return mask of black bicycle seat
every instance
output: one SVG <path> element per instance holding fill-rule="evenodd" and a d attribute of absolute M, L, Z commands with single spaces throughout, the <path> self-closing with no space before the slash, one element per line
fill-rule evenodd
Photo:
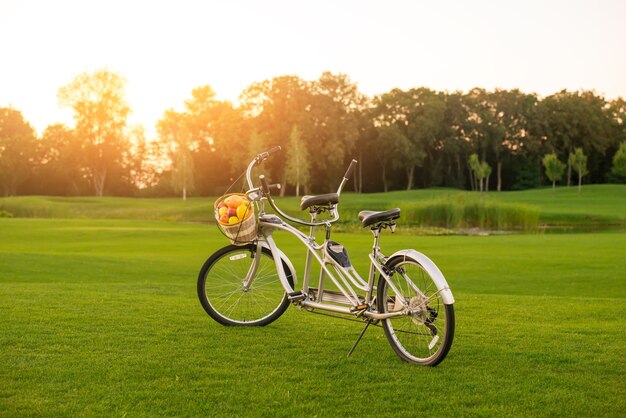
<path fill-rule="evenodd" d="M 330 193 L 317 196 L 307 195 L 302 197 L 300 206 L 301 210 L 303 210 L 313 206 L 319 206 L 324 207 L 339 203 L 338 202 L 340 196 L 336 193 Z"/>
<path fill-rule="evenodd" d="M 368 211 L 366 210 L 359 212 L 358 217 L 361 222 L 363 227 L 366 227 L 380 222 L 391 221 L 400 217 L 400 208 L 396 208 L 385 211 Z"/>

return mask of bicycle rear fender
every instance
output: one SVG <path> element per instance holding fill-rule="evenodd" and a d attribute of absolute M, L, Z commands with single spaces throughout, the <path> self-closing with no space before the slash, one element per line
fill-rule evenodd
<path fill-rule="evenodd" d="M 425 255 L 415 250 L 407 249 L 409 250 L 401 250 L 396 252 L 389 257 L 388 260 L 398 257 L 411 258 L 418 262 L 427 272 L 431 276 L 437 287 L 444 303 L 449 305 L 455 303 L 454 298 L 445 278 L 437 266 Z"/>

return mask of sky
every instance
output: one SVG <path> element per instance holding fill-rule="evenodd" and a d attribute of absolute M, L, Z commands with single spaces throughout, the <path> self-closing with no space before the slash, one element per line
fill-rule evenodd
<path fill-rule="evenodd" d="M 544 97 L 560 90 L 593 90 L 609 99 L 626 96 L 626 0 L 531 0 L 523 1 L 493 0 L 429 0 L 320 0 L 312 1 L 258 0 L 147 1 L 131 0 L 0 0 L 0 107 L 13 106 L 41 134 L 47 125 L 60 122 L 73 126 L 72 111 L 58 106 L 57 91 L 79 74 L 105 68 L 126 77 L 126 99 L 133 111 L 128 123 L 143 125 L 149 136 L 154 134 L 154 125 L 168 108 L 181 109 L 195 87 L 210 84 L 219 99 L 236 102 L 240 93 L 252 83 L 282 75 L 296 75 L 314 81 L 325 71 L 347 74 L 360 91 L 371 96 L 397 88 L 427 87 L 441 91 L 467 91 L 473 87 L 519 89 Z"/>

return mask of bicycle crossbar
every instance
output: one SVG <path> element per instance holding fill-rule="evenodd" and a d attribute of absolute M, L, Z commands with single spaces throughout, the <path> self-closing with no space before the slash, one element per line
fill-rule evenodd
<path fill-rule="evenodd" d="M 356 314 L 350 308 L 346 307 L 339 306 L 315 302 L 306 300 L 301 302 L 301 305 L 307 308 L 324 310 L 347 315 L 351 315 Z M 406 312 L 402 311 L 393 312 L 387 313 L 381 313 L 370 311 L 366 311 L 361 314 L 364 316 L 373 319 L 381 320 L 393 318 L 393 317 L 406 316 Z"/>

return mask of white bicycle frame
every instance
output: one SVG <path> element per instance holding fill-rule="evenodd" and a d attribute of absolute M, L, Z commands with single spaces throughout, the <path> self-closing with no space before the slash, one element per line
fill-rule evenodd
<path fill-rule="evenodd" d="M 295 270 L 289 259 L 277 246 L 272 233 L 277 230 L 289 233 L 297 238 L 307 249 L 307 253 L 301 291 L 305 297 L 299 301 L 299 305 L 309 310 L 319 309 L 347 315 L 358 315 L 377 320 L 384 319 L 411 314 L 408 303 L 402 303 L 404 308 L 395 312 L 380 313 L 375 310 L 375 289 L 374 281 L 377 272 L 383 277 L 397 296 L 401 294 L 392 281 L 384 265 L 387 260 L 397 256 L 410 257 L 418 261 L 434 281 L 445 305 L 454 303 L 454 299 L 445 278 L 433 262 L 426 256 L 414 250 L 400 250 L 388 258 L 381 253 L 379 245 L 380 235 L 380 228 L 373 228 L 374 244 L 370 255 L 370 269 L 365 281 L 352 266 L 344 267 L 328 254 L 331 224 L 339 219 L 337 205 L 331 205 L 329 212 L 332 218 L 321 222 L 316 220 L 317 212 L 311 210 L 311 222 L 293 218 L 284 213 L 275 205 L 268 190 L 253 187 L 250 174 L 252 168 L 258 163 L 255 159 L 249 165 L 246 174 L 249 190 L 247 194 L 257 204 L 259 227 L 259 238 L 257 242 L 257 255 L 264 246 L 271 251 L 281 284 L 287 294 L 293 294 L 294 290 L 288 280 L 283 265 L 284 261 L 295 275 Z M 311 266 L 315 260 L 321 268 L 318 288 L 310 287 Z M 256 257 L 243 283 L 244 289 L 250 287 L 256 274 L 260 257 Z M 321 226 L 326 227 L 326 237 L 323 244 L 317 244 L 315 237 L 316 229 Z M 309 236 L 285 222 L 283 218 L 296 223 L 309 226 L 310 230 Z M 325 291 L 326 279 L 330 280 L 339 291 Z M 264 213 L 267 201 L 280 216 Z M 419 294 L 423 294 L 411 279 L 406 281 Z M 348 179 L 345 175 L 336 194 L 339 195 Z M 364 292 L 364 296 L 359 295 L 358 291 Z M 394 274 L 404 274 L 398 271 Z M 296 276 L 293 282 L 297 283 Z"/>

